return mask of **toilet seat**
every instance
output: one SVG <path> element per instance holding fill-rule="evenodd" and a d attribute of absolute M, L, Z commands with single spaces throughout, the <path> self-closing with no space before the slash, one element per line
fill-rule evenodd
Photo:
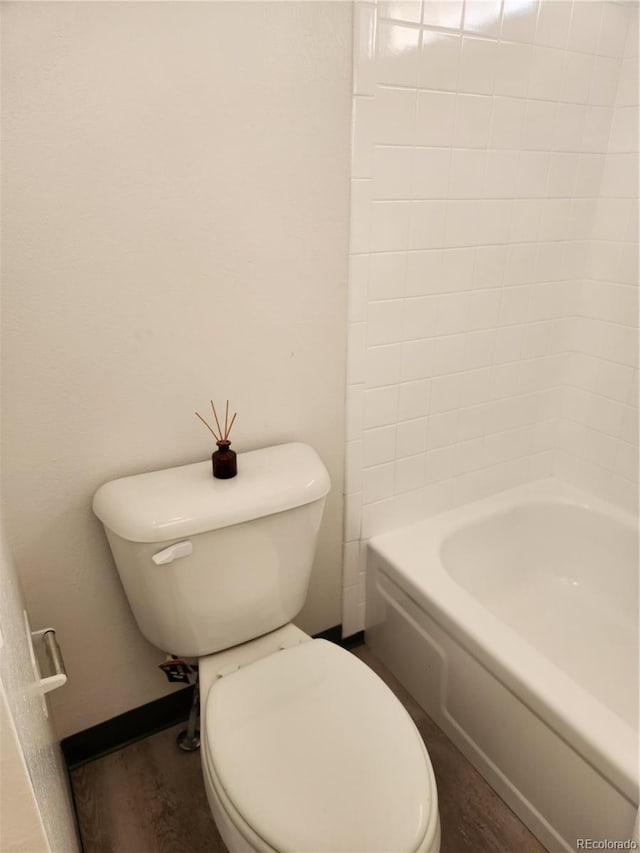
<path fill-rule="evenodd" d="M 247 844 L 247 849 L 268 853 L 291 850 L 300 853 L 436 853 L 440 842 L 435 780 L 424 744 L 407 712 L 381 680 L 354 656 L 325 640 L 312 640 L 270 655 L 215 681 L 203 708 L 203 763 L 208 793 Z"/>

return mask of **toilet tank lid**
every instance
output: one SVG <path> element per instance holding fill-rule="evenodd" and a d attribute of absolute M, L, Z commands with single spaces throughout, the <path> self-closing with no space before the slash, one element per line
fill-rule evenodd
<path fill-rule="evenodd" d="M 106 483 L 97 490 L 93 500 L 93 511 L 106 527 L 125 540 L 136 542 L 160 542 L 179 539 L 241 523 L 301 506 L 325 497 L 331 486 L 326 467 L 314 449 L 304 443 L 289 443 L 238 454 L 238 475 L 234 478 L 225 480 L 213 479 L 211 461 L 171 468 L 122 478 Z"/>

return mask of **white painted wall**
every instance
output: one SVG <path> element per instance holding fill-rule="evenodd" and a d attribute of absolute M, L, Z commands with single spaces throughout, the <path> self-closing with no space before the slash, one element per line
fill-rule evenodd
<path fill-rule="evenodd" d="M 352 154 L 352 183 L 343 630 L 347 635 L 364 627 L 364 542 L 372 535 L 517 484 L 553 474 L 568 477 L 626 506 L 637 508 L 637 166 L 632 154 L 637 150 L 637 51 L 632 37 L 638 22 L 632 4 L 579 0 L 412 0 L 357 4 L 354 26 L 354 112 Z M 622 68 L 625 83 L 616 106 L 616 91 Z"/>
<path fill-rule="evenodd" d="M 141 638 L 130 613 L 100 526 L 90 511 L 92 494 L 100 484 L 115 477 L 205 459 L 213 448 L 193 412 L 228 397 L 238 413 L 232 444 L 239 451 L 296 439 L 313 444 L 327 464 L 333 482 L 308 601 L 298 622 L 311 633 L 340 623 L 351 41 L 351 6 L 346 3 L 35 3 L 5 3 L 3 58 L 4 370 L 4 453 L 7 529 L 34 622 L 55 624 L 68 665 L 70 685 L 52 699 L 60 737 L 163 695 L 169 689 L 155 666 L 164 656 Z"/>

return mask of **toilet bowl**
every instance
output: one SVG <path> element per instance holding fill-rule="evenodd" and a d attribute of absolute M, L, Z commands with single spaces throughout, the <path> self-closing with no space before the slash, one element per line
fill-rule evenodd
<path fill-rule="evenodd" d="M 201 719 L 201 754 L 205 787 L 216 825 L 232 853 L 273 853 L 284 850 L 299 853 L 439 853 L 440 831 L 435 780 L 429 757 L 412 719 L 390 690 L 366 665 L 344 649 L 323 640 L 313 640 L 290 624 L 261 641 L 259 649 L 249 642 L 241 652 L 242 661 L 216 655 L 200 660 L 202 708 Z"/>
<path fill-rule="evenodd" d="M 162 651 L 199 661 L 201 704 L 201 756 L 206 792 L 216 824 L 231 853 L 436 853 L 441 845 L 436 785 L 427 751 L 408 713 L 388 688 L 365 664 L 343 649 L 323 640 L 314 640 L 291 623 L 305 602 L 325 499 L 331 485 L 325 466 L 312 448 L 296 442 L 238 455 L 238 477 L 216 481 L 207 462 L 127 477 L 105 484 L 94 495 L 93 510 L 102 522 L 122 583 L 141 633 Z"/>

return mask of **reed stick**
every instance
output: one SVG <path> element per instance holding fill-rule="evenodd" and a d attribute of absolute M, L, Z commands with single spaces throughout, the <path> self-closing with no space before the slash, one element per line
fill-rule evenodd
<path fill-rule="evenodd" d="M 229 425 L 225 436 L 225 440 L 227 440 L 234 422 L 237 415 L 237 411 L 233 416 Z"/>
<path fill-rule="evenodd" d="M 217 416 L 216 410 L 212 400 L 210 401 L 215 420 L 221 437 L 219 440 L 222 440 L 223 432 L 220 426 Z"/>
<path fill-rule="evenodd" d="M 217 441 L 221 441 L 222 439 L 218 437 L 211 427 L 203 417 L 196 411 L 195 413 L 196 415 L 202 422 L 212 434 L 216 440 Z"/>
<path fill-rule="evenodd" d="M 226 442 L 228 435 L 228 430 L 227 426 L 228 420 L 228 416 L 229 402 L 227 399 L 226 403 L 225 412 L 225 428 L 224 439 Z"/>

